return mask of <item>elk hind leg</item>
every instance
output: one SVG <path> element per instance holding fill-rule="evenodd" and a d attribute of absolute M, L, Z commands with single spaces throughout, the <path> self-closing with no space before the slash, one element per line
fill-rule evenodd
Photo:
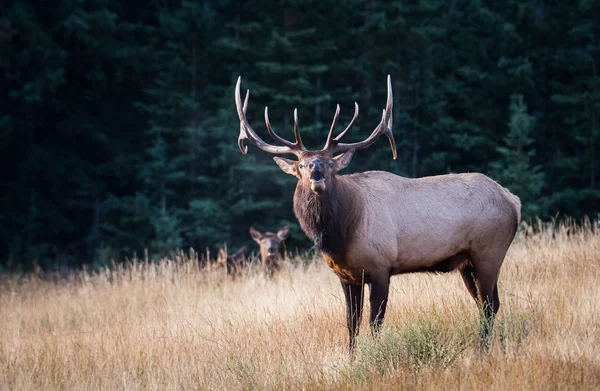
<path fill-rule="evenodd" d="M 480 325 L 480 341 L 485 348 L 489 348 L 490 340 L 494 324 L 495 317 L 500 306 L 500 303 L 498 295 L 497 283 L 497 279 L 493 279 L 493 282 L 487 282 L 484 280 L 478 280 L 478 287 L 480 294 L 480 301 L 482 304 L 482 310 L 483 314 Z"/>
<path fill-rule="evenodd" d="M 480 339 L 486 342 L 493 328 L 494 320 L 500 306 L 500 302 L 498 294 L 497 283 L 498 271 L 486 271 L 478 270 L 471 264 L 469 263 L 460 268 L 461 275 L 470 294 L 480 306 L 482 314 L 480 329 Z"/>
<path fill-rule="evenodd" d="M 473 267 L 469 261 L 460 267 L 459 270 L 467 289 L 474 300 L 479 301 L 478 290 L 475 275 L 475 271 Z"/>

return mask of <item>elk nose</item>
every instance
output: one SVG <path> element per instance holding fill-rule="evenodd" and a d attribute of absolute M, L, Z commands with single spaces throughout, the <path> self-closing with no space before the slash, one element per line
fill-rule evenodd
<path fill-rule="evenodd" d="M 309 168 L 312 170 L 313 169 L 323 169 L 324 165 L 322 162 L 317 161 L 309 164 Z"/>

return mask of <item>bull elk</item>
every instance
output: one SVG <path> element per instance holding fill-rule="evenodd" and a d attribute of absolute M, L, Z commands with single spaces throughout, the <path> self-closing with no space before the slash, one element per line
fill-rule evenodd
<path fill-rule="evenodd" d="M 520 199 L 485 175 L 477 173 L 451 174 L 418 178 L 406 178 L 383 171 L 371 171 L 346 175 L 337 174 L 349 164 L 354 153 L 371 145 L 383 134 L 389 139 L 394 160 L 396 148 L 392 132 L 392 88 L 389 74 L 387 80 L 387 102 L 380 121 L 368 138 L 360 142 L 344 143 L 339 141 L 352 127 L 358 115 L 358 103 L 350 124 L 335 138 L 334 133 L 339 114 L 338 105 L 323 149 L 310 151 L 305 148 L 300 137 L 297 110 L 293 111 L 295 143 L 278 136 L 270 125 L 267 107 L 264 112 L 267 131 L 279 145 L 271 145 L 262 140 L 252 128 L 246 118 L 249 90 L 243 103 L 240 96 L 240 77 L 235 88 L 235 101 L 240 122 L 238 145 L 243 154 L 247 153 L 246 139 L 262 150 L 276 155 L 295 154 L 298 161 L 275 157 L 275 161 L 285 173 L 296 176 L 298 180 L 293 199 L 293 209 L 302 229 L 320 250 L 327 264 L 341 280 L 345 298 L 350 351 L 353 353 L 362 315 L 364 283 L 370 285 L 370 322 L 374 334 L 380 328 L 385 315 L 391 275 L 418 272 L 448 272 L 458 269 L 470 294 L 478 304 L 485 321 L 481 331 L 482 338 L 489 335 L 500 304 L 497 287 L 499 272 L 520 220 Z"/>
<path fill-rule="evenodd" d="M 289 232 L 289 228 L 286 226 L 276 233 L 268 232 L 263 233 L 252 227 L 250 227 L 250 235 L 259 245 L 260 250 L 261 264 L 263 271 L 266 275 L 271 276 L 281 269 L 279 248 L 281 243 L 287 239 Z"/>

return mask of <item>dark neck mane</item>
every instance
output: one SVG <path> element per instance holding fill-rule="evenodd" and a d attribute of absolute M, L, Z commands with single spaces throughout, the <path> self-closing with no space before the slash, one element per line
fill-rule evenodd
<path fill-rule="evenodd" d="M 302 229 L 320 251 L 333 257 L 343 255 L 349 240 L 348 234 L 353 231 L 356 221 L 353 217 L 356 205 L 351 199 L 349 194 L 339 181 L 334 180 L 323 195 L 317 195 L 299 182 L 296 188 L 294 196 L 294 211 Z"/>

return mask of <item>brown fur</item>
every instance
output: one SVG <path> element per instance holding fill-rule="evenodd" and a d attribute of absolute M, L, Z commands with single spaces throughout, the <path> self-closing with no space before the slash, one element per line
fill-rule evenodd
<path fill-rule="evenodd" d="M 479 174 L 455 174 L 415 179 L 404 178 L 385 172 L 367 172 L 358 174 L 333 177 L 327 191 L 320 195 L 313 193 L 302 181 L 298 183 L 294 197 L 294 211 L 302 228 L 328 258 L 333 260 L 332 268 L 339 274 L 352 277 L 346 279 L 356 281 L 377 274 L 395 274 L 422 271 L 450 271 L 456 269 L 471 256 L 481 254 L 495 258 L 495 264 L 485 266 L 499 269 L 505 251 L 508 247 L 516 231 L 520 216 L 518 199 L 486 176 Z"/>
<path fill-rule="evenodd" d="M 316 194 L 299 182 L 294 195 L 294 211 L 300 223 L 302 229 L 322 252 L 334 258 L 343 254 L 346 248 L 347 242 L 351 239 L 351 235 L 360 220 L 360 212 L 361 206 L 359 200 L 350 198 L 346 193 L 337 191 L 337 185 L 321 197 Z"/>
<path fill-rule="evenodd" d="M 248 260 L 245 255 L 246 248 L 242 247 L 235 253 L 229 256 L 224 248 L 220 248 L 217 257 L 217 265 L 225 268 L 228 275 L 234 278 L 240 276 L 243 271 L 248 265 Z"/>

